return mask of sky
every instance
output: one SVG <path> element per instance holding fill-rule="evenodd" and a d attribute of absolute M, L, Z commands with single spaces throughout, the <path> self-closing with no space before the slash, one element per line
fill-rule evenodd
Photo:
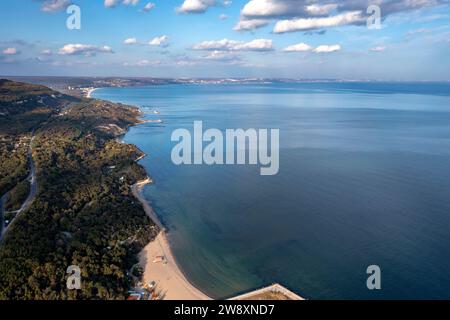
<path fill-rule="evenodd" d="M 226 0 L 0 0 L 0 75 L 69 76 L 130 76 L 180 78 L 256 77 L 271 78 L 374 80 L 435 81 L 450 81 L 450 0 Z M 68 9 L 79 8 L 80 18 L 74 20 L 73 11 L 67 14 Z M 80 28 L 67 28 L 67 20 L 80 23 Z"/>

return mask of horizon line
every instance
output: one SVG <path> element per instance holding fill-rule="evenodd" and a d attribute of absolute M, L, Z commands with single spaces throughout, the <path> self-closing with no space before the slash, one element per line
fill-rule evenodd
<path fill-rule="evenodd" d="M 0 75 L 0 78 L 4 79 L 13 78 L 70 78 L 77 79 L 75 78 L 93 79 L 108 79 L 112 78 L 123 79 L 146 79 L 169 80 L 242 80 L 240 81 L 247 80 L 248 81 L 253 80 L 259 81 L 280 80 L 297 81 L 310 82 L 314 81 L 315 82 L 325 81 L 330 82 L 385 82 L 422 83 L 426 82 L 445 83 L 450 82 L 450 79 L 446 80 L 436 80 L 428 79 L 416 80 L 374 79 L 361 79 L 339 78 L 302 78 L 280 77 L 164 77 L 142 76 L 92 76 L 70 75 Z"/>

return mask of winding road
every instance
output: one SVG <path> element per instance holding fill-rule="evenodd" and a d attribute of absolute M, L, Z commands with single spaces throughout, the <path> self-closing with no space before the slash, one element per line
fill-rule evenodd
<path fill-rule="evenodd" d="M 3 233 L 5 228 L 4 225 L 4 205 L 6 198 L 8 194 L 7 192 L 6 194 L 1 197 L 0 200 L 0 239 L 3 237 Z"/>
<path fill-rule="evenodd" d="M 4 221 L 4 204 L 7 196 L 9 192 L 2 196 L 0 200 L 0 207 L 1 229 L 0 240 L 1 240 L 10 227 L 22 212 L 26 211 L 30 206 L 34 199 L 37 192 L 37 187 L 36 170 L 33 159 L 32 154 L 32 145 L 35 137 L 33 136 L 30 141 L 28 156 L 30 164 L 30 171 L 29 175 L 27 179 L 30 183 L 30 191 L 26 199 L 14 217 L 5 228 Z"/>

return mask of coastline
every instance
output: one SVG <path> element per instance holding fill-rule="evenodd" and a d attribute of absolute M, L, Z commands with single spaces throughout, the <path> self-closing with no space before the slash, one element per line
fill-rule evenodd
<path fill-rule="evenodd" d="M 133 185 L 131 187 L 132 195 L 140 201 L 143 206 L 144 210 L 149 217 L 158 227 L 161 231 L 164 231 L 165 229 L 161 222 L 159 220 L 157 216 L 144 197 L 142 193 L 142 190 L 144 186 L 153 182 L 148 176 L 146 179 L 138 181 Z M 144 157 L 146 156 L 144 155 L 140 157 L 135 161 L 138 161 Z"/>
<path fill-rule="evenodd" d="M 148 217 L 157 225 L 160 230 L 156 238 L 147 244 L 139 254 L 139 263 L 143 270 L 142 283 L 147 284 L 155 282 L 157 290 L 162 293 L 162 299 L 167 300 L 212 300 L 212 298 L 203 293 L 188 280 L 177 263 L 170 247 L 166 229 L 159 219 L 149 203 L 145 198 L 142 192 L 145 185 L 153 183 L 152 178 L 148 177 L 146 179 L 138 181 L 131 187 L 132 194 L 142 205 Z M 164 257 L 164 262 L 154 262 L 158 257 Z M 145 154 L 135 160 L 137 162 L 146 156 Z M 147 123 L 144 120 L 136 124 Z"/>
<path fill-rule="evenodd" d="M 146 214 L 159 229 L 157 236 L 146 245 L 138 254 L 138 264 L 143 270 L 141 282 L 138 286 L 149 287 L 154 287 L 158 295 L 160 300 L 215 300 L 203 292 L 190 282 L 175 259 L 170 243 L 168 231 L 160 220 L 149 202 L 143 194 L 143 190 L 146 185 L 153 183 L 153 179 L 146 175 L 146 179 L 138 180 L 130 188 L 134 197 L 141 203 Z M 277 283 L 269 286 L 251 291 L 240 295 L 229 298 L 226 300 L 306 300 Z M 136 107 L 139 113 L 138 118 L 133 126 L 148 123 L 161 123 L 163 120 L 150 120 L 142 119 L 145 113 L 138 107 Z M 148 155 L 141 151 L 143 154 L 134 160 L 137 163 Z M 89 95 L 93 92 L 99 88 L 92 90 Z M 122 136 L 126 136 L 126 131 Z M 127 143 L 122 140 L 121 143 Z"/>
<path fill-rule="evenodd" d="M 142 283 L 147 284 L 155 281 L 157 291 L 162 293 L 162 300 L 212 300 L 212 298 L 202 292 L 188 280 L 177 263 L 170 247 L 166 229 L 154 211 L 150 204 L 145 198 L 142 192 L 144 187 L 154 182 L 148 175 L 145 179 L 138 181 L 130 187 L 134 197 L 141 203 L 146 214 L 158 227 L 160 231 L 157 236 L 144 247 L 138 255 L 139 263 L 143 270 Z M 149 120 L 138 119 L 135 124 L 136 125 L 147 123 L 160 123 L 160 120 L 153 121 Z M 154 263 L 155 257 L 164 256 L 164 262 Z M 101 88 L 90 89 L 87 95 L 88 98 L 92 98 L 92 93 Z M 137 162 L 147 156 L 145 153 L 134 160 Z M 141 109 L 138 107 L 140 118 L 144 115 Z"/>
<path fill-rule="evenodd" d="M 202 292 L 189 282 L 181 270 L 174 257 L 168 240 L 166 230 L 145 198 L 142 193 L 143 187 L 153 181 L 149 178 L 137 182 L 132 187 L 132 194 L 141 202 L 146 213 L 160 229 L 160 231 L 156 238 L 146 245 L 143 250 L 139 253 L 139 263 L 144 271 L 142 280 L 144 284 L 155 282 L 157 290 L 161 292 L 164 300 L 211 300 L 211 298 Z M 157 257 L 164 257 L 164 262 L 154 262 Z"/>
<path fill-rule="evenodd" d="M 96 91 L 98 88 L 94 88 L 90 89 L 87 91 L 86 98 L 92 98 L 92 93 Z"/>

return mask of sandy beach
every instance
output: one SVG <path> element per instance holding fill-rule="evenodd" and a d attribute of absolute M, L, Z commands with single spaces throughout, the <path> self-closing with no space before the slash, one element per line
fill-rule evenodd
<path fill-rule="evenodd" d="M 210 300 L 211 298 L 207 296 L 200 291 L 189 282 L 179 268 L 173 256 L 166 236 L 165 231 L 161 231 L 158 235 L 155 240 L 149 243 L 140 254 L 140 263 L 144 271 L 143 279 L 144 283 L 155 281 L 157 290 L 161 292 L 164 300 Z M 165 263 L 160 262 L 156 263 L 152 263 L 157 256 L 164 256 L 166 261 Z"/>
<path fill-rule="evenodd" d="M 96 91 L 98 89 L 96 88 L 92 88 L 87 91 L 86 98 L 91 98 L 92 93 Z"/>
<path fill-rule="evenodd" d="M 142 250 L 139 257 L 140 264 L 144 271 L 143 278 L 143 283 L 150 283 L 154 280 L 158 292 L 161 292 L 164 300 L 210 300 L 211 298 L 204 294 L 189 282 L 181 271 L 174 258 L 169 245 L 165 229 L 148 203 L 142 194 L 142 188 L 147 184 L 153 181 L 149 178 L 138 182 L 132 186 L 132 193 L 143 205 L 145 211 L 150 218 L 158 225 L 161 230 L 157 237 Z M 153 262 L 156 257 L 164 257 L 165 262 Z"/>
<path fill-rule="evenodd" d="M 146 179 L 139 181 L 131 187 L 132 192 L 135 197 L 141 202 L 146 213 L 151 219 L 159 228 L 162 231 L 166 230 L 151 207 L 142 194 L 142 190 L 145 185 L 152 183 L 152 181 L 148 176 Z M 146 156 L 144 155 L 135 160 L 137 161 Z"/>

